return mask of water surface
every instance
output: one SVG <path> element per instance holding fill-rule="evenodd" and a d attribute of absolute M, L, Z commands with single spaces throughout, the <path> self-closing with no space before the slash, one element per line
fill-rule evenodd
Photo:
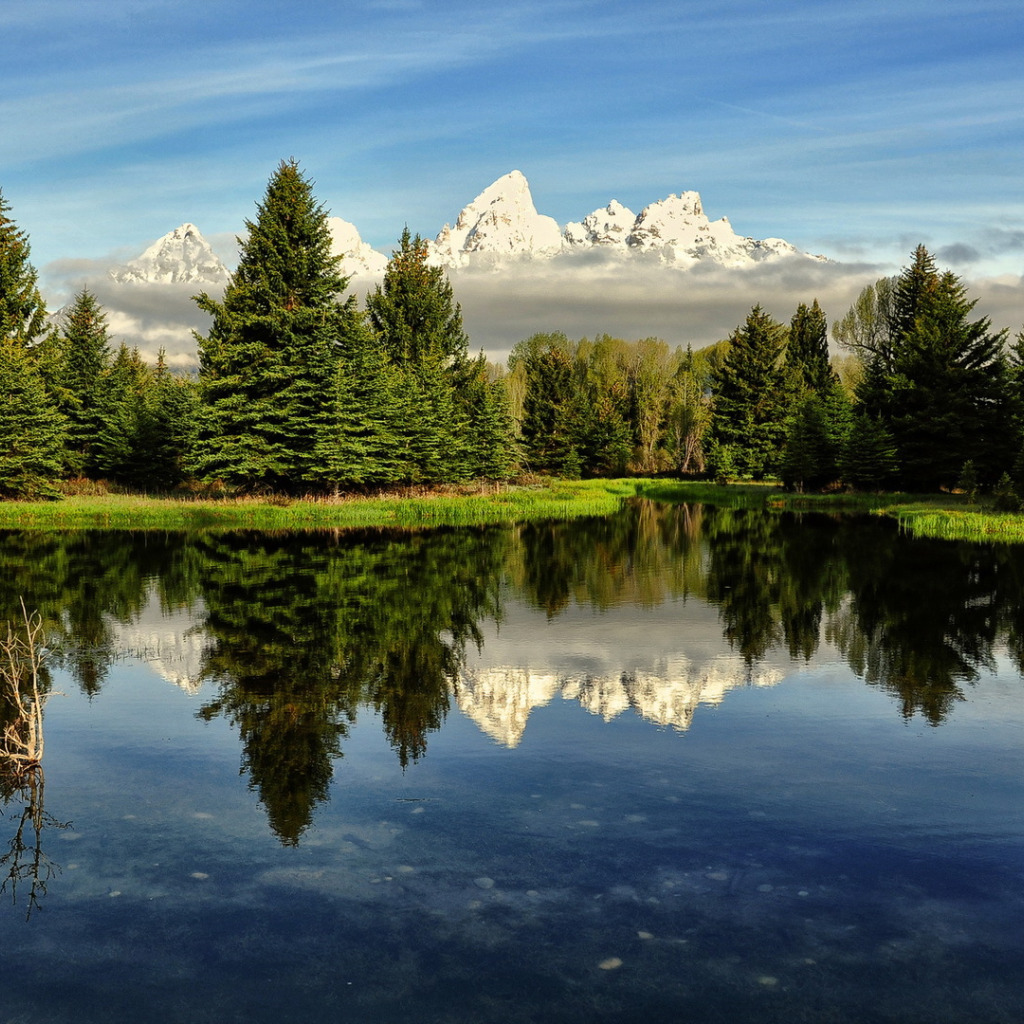
<path fill-rule="evenodd" d="M 574 523 L 420 533 L 0 534 L 1 610 L 11 618 L 21 597 L 45 617 L 52 646 L 44 779 L 4 794 L 0 977 L 4 1021 L 713 1021 L 1018 1022 L 1024 1013 L 1023 649 L 1024 550 L 912 540 L 881 520 L 786 516 L 638 503 L 613 517 Z"/>

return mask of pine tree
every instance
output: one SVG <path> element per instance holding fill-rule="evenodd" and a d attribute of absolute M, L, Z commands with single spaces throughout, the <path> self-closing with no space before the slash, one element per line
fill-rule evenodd
<path fill-rule="evenodd" d="M 205 478 L 220 478 L 246 488 L 294 489 L 323 479 L 324 469 L 318 452 L 332 427 L 337 363 L 359 321 L 353 298 L 340 299 L 348 281 L 337 273 L 338 258 L 331 255 L 331 239 L 326 212 L 313 197 L 312 186 L 294 160 L 281 163 L 269 182 L 255 220 L 246 222 L 248 236 L 240 240 L 241 258 L 220 302 L 203 293 L 195 301 L 214 318 L 207 336 L 198 335 L 201 405 L 193 467 Z"/>
<path fill-rule="evenodd" d="M 899 407 L 892 412 L 891 423 L 907 484 L 912 488 L 934 490 L 955 485 L 966 461 L 973 461 L 983 482 L 993 483 L 1011 458 L 1004 425 L 1009 421 L 1006 364 L 1003 352 L 1005 332 L 992 333 L 989 318 L 972 321 L 968 318 L 977 301 L 968 300 L 965 286 L 955 274 L 946 271 L 921 290 L 912 307 L 917 311 L 912 326 L 903 334 L 895 368 L 902 384 Z"/>
<path fill-rule="evenodd" d="M 30 261 L 30 248 L 27 237 L 8 216 L 10 209 L 0 190 L 0 340 L 11 340 L 24 347 L 32 347 L 47 331 L 45 305 L 37 286 L 37 274 Z"/>
<path fill-rule="evenodd" d="M 167 366 L 165 354 L 161 349 L 155 370 L 148 376 L 142 390 L 137 422 L 136 445 L 131 472 L 132 482 L 148 490 L 166 491 L 172 489 L 183 480 L 187 453 L 191 450 L 198 397 L 195 383 L 187 378 L 174 375 Z"/>
<path fill-rule="evenodd" d="M 799 390 L 814 392 L 820 396 L 825 394 L 835 377 L 829 358 L 827 321 L 816 298 L 809 309 L 804 303 L 800 303 L 791 321 L 786 352 L 786 366 Z"/>
<path fill-rule="evenodd" d="M 899 473 L 899 463 L 895 444 L 890 433 L 880 418 L 861 411 L 854 416 L 842 460 L 842 473 L 844 481 L 853 487 L 863 490 L 881 490 L 894 483 Z"/>
<path fill-rule="evenodd" d="M 64 318 L 59 334 L 59 363 L 57 373 L 60 407 L 68 422 L 67 468 L 74 475 L 96 476 L 98 471 L 95 447 L 102 428 L 104 381 L 110 366 L 110 352 L 105 315 L 96 298 L 84 288 L 76 297 Z"/>
<path fill-rule="evenodd" d="M 728 354 L 713 378 L 714 405 L 713 434 L 719 448 L 730 451 L 734 467 L 740 474 L 760 478 L 778 472 L 785 433 L 789 401 L 781 364 L 785 334 L 785 329 L 758 305 L 754 307 L 743 325 L 732 334 Z"/>
<path fill-rule="evenodd" d="M 53 404 L 33 360 L 18 338 L 0 338 L 0 394 L 4 395 L 0 408 L 0 496 L 11 498 L 55 497 L 53 482 L 62 471 L 65 437 L 65 421 Z"/>
<path fill-rule="evenodd" d="M 465 390 L 466 403 L 468 412 L 468 468 L 470 477 L 504 481 L 513 475 L 517 462 L 517 449 L 513 439 L 513 428 L 507 393 L 502 379 L 491 380 L 486 359 L 481 355 L 471 368 Z"/>
<path fill-rule="evenodd" d="M 469 437 L 470 423 L 479 411 L 472 408 L 479 396 L 472 384 L 474 369 L 467 356 L 468 340 L 463 327 L 461 308 L 455 301 L 453 289 L 442 268 L 428 266 L 426 242 L 405 229 L 390 260 L 382 282 L 365 300 L 369 322 L 381 348 L 396 373 L 394 393 L 398 415 L 392 419 L 397 446 L 406 466 L 406 478 L 420 483 L 465 479 L 492 457 L 482 452 L 483 437 Z M 511 435 L 493 443 L 506 448 L 511 442 Z"/>
<path fill-rule="evenodd" d="M 142 423 L 144 395 L 147 382 L 148 370 L 136 349 L 131 350 L 122 342 L 103 380 L 99 412 L 100 428 L 92 446 L 92 458 L 98 475 L 123 483 L 136 483 L 139 459 L 147 458 L 142 441 Z"/>
<path fill-rule="evenodd" d="M 390 359 L 397 365 L 418 365 L 430 358 L 452 369 L 453 378 L 466 367 L 468 340 L 463 328 L 461 306 L 455 302 L 453 289 L 443 269 L 427 265 L 427 243 L 417 235 L 413 237 L 406 226 L 399 240 L 399 245 L 390 258 L 383 280 L 367 298 L 366 306 L 371 326 Z"/>

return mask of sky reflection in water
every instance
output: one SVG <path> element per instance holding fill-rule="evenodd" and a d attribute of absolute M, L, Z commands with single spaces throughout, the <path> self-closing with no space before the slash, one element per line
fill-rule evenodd
<path fill-rule="evenodd" d="M 638 505 L 606 521 L 422 534 L 160 536 L 9 534 L 0 539 L 8 579 L 48 620 L 56 649 L 47 731 L 43 852 L 59 869 L 29 917 L 25 884 L 0 909 L 2 1007 L 7 1019 L 99 1021 L 567 1021 L 698 1020 L 1017 1021 L 1024 1002 L 1021 677 L 1019 662 L 1024 553 L 908 540 L 883 523 Z M 27 801 L 12 793 L 0 826 L 12 835 Z"/>

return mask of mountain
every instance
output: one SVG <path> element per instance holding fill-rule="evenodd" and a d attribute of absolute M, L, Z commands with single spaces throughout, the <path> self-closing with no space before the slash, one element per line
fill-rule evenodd
<path fill-rule="evenodd" d="M 552 218 L 537 212 L 526 177 L 515 169 L 492 183 L 461 211 L 453 227 L 447 223 L 428 246 L 430 264 L 449 268 L 498 267 L 510 261 L 566 260 L 583 253 L 596 253 L 612 259 L 642 258 L 681 269 L 709 263 L 725 267 L 742 267 L 781 257 L 796 257 L 821 261 L 824 257 L 806 254 L 779 237 L 756 240 L 736 234 L 726 216 L 709 222 L 697 191 L 686 191 L 649 204 L 637 215 L 616 200 L 563 228 Z M 229 272 L 194 225 L 186 223 L 159 239 L 137 258 L 109 273 L 119 283 L 184 283 L 221 288 L 228 282 Z M 362 240 L 356 226 L 336 216 L 327 221 L 333 238 L 332 252 L 341 258 L 341 272 L 347 276 L 380 278 L 387 266 L 387 256 Z"/>
<path fill-rule="evenodd" d="M 138 257 L 110 271 L 110 276 L 119 283 L 134 284 L 160 284 L 183 283 L 221 287 L 227 283 L 230 273 L 193 223 L 185 223 L 157 240 Z"/>
<path fill-rule="evenodd" d="M 682 731 L 688 730 L 698 707 L 720 705 L 730 690 L 748 686 L 766 687 L 776 685 L 782 678 L 781 672 L 765 666 L 752 674 L 742 660 L 726 655 L 699 666 L 684 657 L 673 658 L 662 673 L 637 671 L 606 676 L 572 673 L 564 674 L 507 666 L 463 670 L 455 694 L 460 710 L 491 738 L 510 749 L 518 745 L 524 735 L 530 712 L 559 698 L 577 701 L 584 709 L 608 721 L 631 709 L 639 716 L 658 725 Z"/>
<path fill-rule="evenodd" d="M 554 218 L 538 214 L 533 202 L 528 182 L 521 172 L 514 170 L 495 181 L 462 210 L 454 226 L 445 225 L 431 246 L 431 263 L 452 267 L 464 266 L 483 257 L 492 260 L 510 257 L 545 257 L 560 253 L 562 246 L 562 232 Z"/>
<path fill-rule="evenodd" d="M 561 230 L 552 218 L 537 213 L 526 177 L 515 170 L 494 182 L 461 211 L 454 228 L 446 224 L 431 246 L 431 263 L 453 268 L 482 263 L 492 265 L 511 258 L 515 260 L 559 258 L 587 251 L 621 257 L 646 256 L 675 267 L 685 268 L 708 262 L 727 267 L 749 266 L 775 257 L 792 256 L 821 260 L 821 256 L 812 256 L 779 238 L 756 239 L 737 235 L 726 217 L 710 222 L 705 215 L 699 193 L 690 190 L 647 205 L 638 216 L 614 199 L 579 222 L 571 222 Z"/>
<path fill-rule="evenodd" d="M 357 277 L 373 276 L 378 277 L 382 276 L 389 260 L 385 255 L 364 242 L 355 226 L 349 222 L 337 217 L 332 217 L 327 220 L 332 237 L 332 254 L 341 257 L 340 269 L 343 275 Z"/>

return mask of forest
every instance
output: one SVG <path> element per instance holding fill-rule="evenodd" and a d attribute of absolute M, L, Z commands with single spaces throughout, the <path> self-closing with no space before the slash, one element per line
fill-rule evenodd
<path fill-rule="evenodd" d="M 281 162 L 240 242 L 240 261 L 222 296 L 197 295 L 195 301 L 210 317 L 209 330 L 197 335 L 198 373 L 172 373 L 162 355 L 150 366 L 128 344 L 112 345 L 103 308 L 87 288 L 57 314 L 49 315 L 39 289 L 28 242 L 0 192 L 0 440 L 0 497 L 54 498 L 95 482 L 152 493 L 320 494 L 554 474 L 567 477 L 666 474 L 728 480 L 778 480 L 792 490 L 992 490 L 1001 508 L 1018 510 L 1024 475 L 1024 339 L 975 315 L 965 283 L 919 246 L 900 274 L 867 284 L 850 310 L 830 328 L 816 299 L 799 305 L 786 325 L 756 304 L 728 338 L 695 352 L 652 338 L 630 341 L 606 336 L 573 340 L 558 332 L 537 334 L 516 344 L 505 368 L 471 355 L 460 308 L 444 270 L 430 265 L 425 240 L 404 230 L 381 281 L 359 306 L 332 252 L 326 213 L 296 161 Z M 830 355 L 829 333 L 841 357 Z"/>

